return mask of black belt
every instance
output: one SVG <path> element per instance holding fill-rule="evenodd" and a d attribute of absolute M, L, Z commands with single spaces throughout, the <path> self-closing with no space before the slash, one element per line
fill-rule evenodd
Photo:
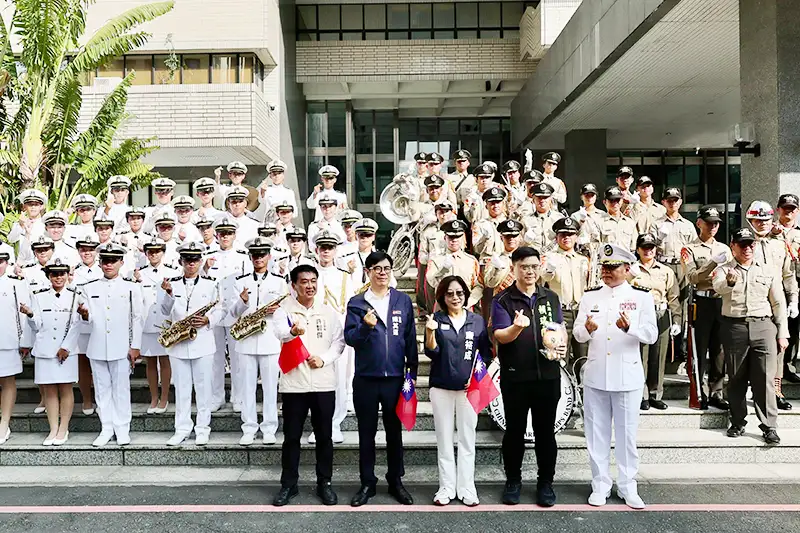
<path fill-rule="evenodd" d="M 676 265 L 680 263 L 680 259 L 676 257 L 661 256 L 656 259 L 663 264 L 670 265 Z"/>
<path fill-rule="evenodd" d="M 772 316 L 762 317 L 727 317 L 726 315 L 725 319 L 726 318 L 732 321 L 743 322 L 756 322 L 772 320 Z"/>

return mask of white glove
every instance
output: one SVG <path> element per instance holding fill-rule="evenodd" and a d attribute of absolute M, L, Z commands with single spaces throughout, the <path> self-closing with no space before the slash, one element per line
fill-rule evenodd
<path fill-rule="evenodd" d="M 663 224 L 658 227 L 658 236 L 660 240 L 663 240 L 670 235 L 672 229 L 670 225 L 667 224 Z"/>
<path fill-rule="evenodd" d="M 641 270 L 638 264 L 635 263 L 630 265 L 630 275 L 634 277 L 637 277 L 641 275 Z"/>
<path fill-rule="evenodd" d="M 670 336 L 674 337 L 680 334 L 681 330 L 681 326 L 677 324 L 673 324 L 670 328 Z"/>
<path fill-rule="evenodd" d="M 545 263 L 545 270 L 550 273 L 554 273 L 557 271 L 558 267 L 555 263 L 551 258 L 548 258 Z"/>
<path fill-rule="evenodd" d="M 491 265 L 499 269 L 505 268 L 507 266 L 507 262 L 505 261 L 503 257 L 500 256 L 495 254 L 491 258 Z"/>
<path fill-rule="evenodd" d="M 797 302 L 794 302 L 789 304 L 788 309 L 788 314 L 789 318 L 795 318 L 799 316 L 800 314 L 800 309 Z"/>
<path fill-rule="evenodd" d="M 533 243 L 536 239 L 536 233 L 533 228 L 531 228 L 525 233 L 524 237 L 524 241 L 527 243 Z"/>
<path fill-rule="evenodd" d="M 722 253 L 715 255 L 710 259 L 717 264 L 722 264 L 726 262 L 727 258 L 727 254 L 726 252 L 722 252 Z"/>
<path fill-rule="evenodd" d="M 442 264 L 443 268 L 448 269 L 452 268 L 454 266 L 454 262 L 452 256 L 448 255 L 447 255 L 444 260 Z"/>

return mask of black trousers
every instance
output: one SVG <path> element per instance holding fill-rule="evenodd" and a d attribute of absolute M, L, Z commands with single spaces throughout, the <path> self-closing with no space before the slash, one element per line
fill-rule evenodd
<path fill-rule="evenodd" d="M 798 347 L 798 337 L 800 334 L 800 316 L 793 318 L 787 318 L 788 322 L 789 332 L 788 346 L 783 355 L 783 361 L 784 367 L 789 364 L 793 363 Z"/>
<path fill-rule="evenodd" d="M 515 382 L 500 380 L 506 423 L 506 429 L 502 443 L 503 459 L 507 482 L 521 483 L 521 470 L 525 447 L 524 437 L 527 427 L 527 418 L 530 411 L 535 440 L 535 450 L 537 461 L 539 483 L 553 483 L 557 454 L 557 447 L 554 430 L 557 408 L 561 393 L 561 383 L 559 379 L 553 380 L 525 381 Z"/>
<path fill-rule="evenodd" d="M 282 466 L 281 483 L 282 487 L 290 487 L 297 484 L 299 477 L 299 466 L 301 450 L 301 439 L 306 418 L 310 410 L 312 427 L 316 438 L 315 450 L 316 454 L 316 472 L 318 484 L 330 482 L 332 477 L 333 463 L 332 423 L 335 400 L 335 391 L 328 392 L 282 393 L 282 399 L 284 441 L 282 447 Z"/>
<path fill-rule="evenodd" d="M 696 314 L 697 318 L 694 322 L 694 329 L 699 373 L 701 380 L 706 371 L 708 374 L 708 388 L 710 396 L 721 398 L 723 394 L 724 366 L 724 356 L 722 345 L 721 325 L 722 321 L 722 299 L 696 296 L 694 301 L 696 305 Z M 705 390 L 701 387 L 702 399 L 707 399 Z M 706 351 L 708 355 L 708 363 L 706 359 Z"/>
<path fill-rule="evenodd" d="M 375 446 L 375 438 L 378 427 L 378 410 L 380 404 L 386 436 L 388 469 L 386 479 L 390 486 L 398 484 L 405 473 L 403 459 L 402 425 L 395 411 L 404 380 L 403 377 L 369 378 L 355 376 L 353 383 L 353 398 L 356 416 L 358 421 L 359 445 L 359 466 L 361 485 L 374 487 L 377 483 L 375 472 L 376 451 Z"/>

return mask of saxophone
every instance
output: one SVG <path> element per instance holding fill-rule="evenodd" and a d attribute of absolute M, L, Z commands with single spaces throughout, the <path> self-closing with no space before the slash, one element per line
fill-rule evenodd
<path fill-rule="evenodd" d="M 280 297 L 257 309 L 252 313 L 242 316 L 231 326 L 230 333 L 233 339 L 240 341 L 254 334 L 263 333 L 266 328 L 267 309 L 278 305 L 290 295 L 287 293 Z"/>
<path fill-rule="evenodd" d="M 176 322 L 166 321 L 162 327 L 162 331 L 157 340 L 166 349 L 186 340 L 194 340 L 197 335 L 197 329 L 190 324 L 194 318 L 203 316 L 215 306 L 220 301 L 217 299 L 210 303 L 205 305 L 183 319 Z"/>

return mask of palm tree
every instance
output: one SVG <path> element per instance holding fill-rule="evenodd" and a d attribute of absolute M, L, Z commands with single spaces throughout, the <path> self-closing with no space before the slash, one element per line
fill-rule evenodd
<path fill-rule="evenodd" d="M 78 120 L 82 105 L 81 76 L 143 45 L 151 35 L 134 29 L 143 23 L 169 12 L 174 6 L 174 0 L 161 1 L 135 7 L 109 20 L 88 39 L 83 38 L 88 7 L 96 0 L 13 0 L 15 10 L 9 27 L 0 24 L 0 210 L 6 212 L 21 188 L 37 187 L 49 194 L 49 208 L 65 208 L 76 193 L 85 192 L 97 195 L 103 191 L 106 178 L 117 173 L 127 175 L 137 184 L 153 178 L 152 167 L 141 162 L 140 158 L 154 149 L 153 139 L 114 140 L 115 134 L 128 117 L 125 111 L 129 87 L 135 73 L 131 72 L 108 95 L 85 131 L 78 131 Z"/>

